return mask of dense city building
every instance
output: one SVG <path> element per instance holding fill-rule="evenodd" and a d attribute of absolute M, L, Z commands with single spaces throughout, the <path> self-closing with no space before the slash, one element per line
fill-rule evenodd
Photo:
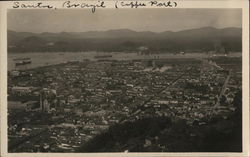
<path fill-rule="evenodd" d="M 46 66 L 38 68 L 22 70 L 14 70 L 9 72 L 8 83 L 8 123 L 9 151 L 14 152 L 37 152 L 41 151 L 58 152 L 74 152 L 82 145 L 97 136 L 105 132 L 112 126 L 151 117 L 170 117 L 172 121 L 176 121 L 180 119 L 186 120 L 189 126 L 196 125 L 204 125 L 211 119 L 216 116 L 220 116 L 226 119 L 238 108 L 233 102 L 237 92 L 241 91 L 242 83 L 241 58 L 226 57 L 194 58 L 160 59 L 112 60 L 112 57 L 103 59 L 97 58 L 97 60 L 70 61 L 66 63 Z M 152 139 L 145 139 L 144 147 L 148 147 L 152 143 Z"/>

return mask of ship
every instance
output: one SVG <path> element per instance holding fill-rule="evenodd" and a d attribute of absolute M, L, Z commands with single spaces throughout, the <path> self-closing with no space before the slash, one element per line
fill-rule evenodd
<path fill-rule="evenodd" d="M 20 61 L 31 60 L 31 58 L 16 58 L 12 60 L 16 61 Z"/>
<path fill-rule="evenodd" d="M 18 66 L 29 64 L 33 63 L 32 62 L 30 58 L 17 58 L 12 60 L 16 61 L 15 65 Z"/>
<path fill-rule="evenodd" d="M 113 56 L 111 55 L 96 55 L 98 56 L 94 56 L 94 58 L 111 58 Z"/>

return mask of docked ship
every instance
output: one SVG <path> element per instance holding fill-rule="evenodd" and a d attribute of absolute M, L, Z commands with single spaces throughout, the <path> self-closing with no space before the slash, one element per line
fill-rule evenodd
<path fill-rule="evenodd" d="M 15 65 L 18 66 L 29 64 L 31 64 L 32 63 L 31 58 L 15 58 L 17 59 L 12 59 L 15 61 Z"/>

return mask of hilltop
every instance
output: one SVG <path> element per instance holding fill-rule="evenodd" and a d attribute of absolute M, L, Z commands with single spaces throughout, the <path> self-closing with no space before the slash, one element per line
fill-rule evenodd
<path fill-rule="evenodd" d="M 176 32 L 169 31 L 161 32 L 151 32 L 149 31 L 139 32 L 127 29 L 123 29 L 103 31 L 74 32 L 65 32 L 55 33 L 45 32 L 41 33 L 19 32 L 8 30 L 8 52 L 65 52 L 63 51 L 72 52 L 86 51 L 123 52 L 138 51 L 138 47 L 144 47 L 153 52 L 177 52 L 182 51 L 189 52 L 198 52 L 217 51 L 223 48 L 228 52 L 241 51 L 242 37 L 242 28 L 227 28 L 219 29 L 211 27 L 204 27 L 202 28 L 185 30 Z"/>

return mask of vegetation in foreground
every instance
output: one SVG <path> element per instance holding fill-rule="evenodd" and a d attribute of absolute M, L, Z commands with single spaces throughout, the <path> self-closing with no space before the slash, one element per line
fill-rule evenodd
<path fill-rule="evenodd" d="M 236 112 L 229 115 L 226 119 L 221 116 L 216 116 L 204 123 L 196 121 L 191 125 L 187 125 L 186 121 L 182 119 L 172 120 L 168 117 L 154 117 L 142 119 L 132 122 L 126 122 L 122 124 L 118 124 L 111 127 L 104 133 L 97 136 L 82 146 L 78 151 L 81 152 L 121 152 L 125 151 L 134 152 L 242 152 L 242 129 L 241 121 L 242 123 L 241 104 L 241 91 L 236 96 L 233 103 L 237 108 Z"/>

